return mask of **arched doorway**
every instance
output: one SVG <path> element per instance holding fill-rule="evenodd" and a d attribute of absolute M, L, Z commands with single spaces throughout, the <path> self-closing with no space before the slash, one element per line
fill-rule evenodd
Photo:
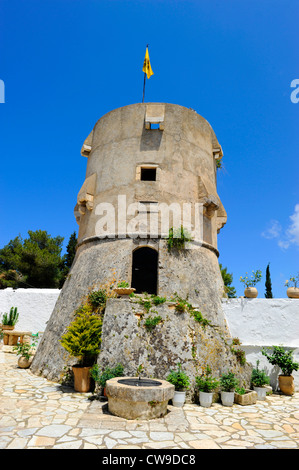
<path fill-rule="evenodd" d="M 142 247 L 137 249 L 133 252 L 132 271 L 132 287 L 136 289 L 136 293 L 141 293 L 146 292 L 150 294 L 157 294 L 157 284 L 158 262 L 158 253 L 155 249 L 148 247 Z"/>

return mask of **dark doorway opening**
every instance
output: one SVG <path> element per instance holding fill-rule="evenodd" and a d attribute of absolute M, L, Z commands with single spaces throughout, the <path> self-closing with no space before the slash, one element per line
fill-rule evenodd
<path fill-rule="evenodd" d="M 158 253 L 155 249 L 147 247 L 142 247 L 137 249 L 133 252 L 132 273 L 132 287 L 136 289 L 136 293 L 141 293 L 146 292 L 150 294 L 157 294 L 157 284 L 158 262 Z"/>

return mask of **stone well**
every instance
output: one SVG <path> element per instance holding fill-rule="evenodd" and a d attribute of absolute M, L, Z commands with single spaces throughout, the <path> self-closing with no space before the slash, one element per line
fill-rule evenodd
<path fill-rule="evenodd" d="M 173 399 L 175 386 L 164 380 L 148 379 L 143 379 L 128 377 L 118 377 L 106 381 L 106 394 L 108 398 L 108 411 L 114 415 L 127 419 L 150 419 L 162 417 L 167 413 L 167 407 L 169 400 Z M 136 382 L 129 385 L 121 383 L 127 380 Z M 151 385 L 137 385 L 140 383 L 144 384 L 146 381 L 151 381 Z"/>

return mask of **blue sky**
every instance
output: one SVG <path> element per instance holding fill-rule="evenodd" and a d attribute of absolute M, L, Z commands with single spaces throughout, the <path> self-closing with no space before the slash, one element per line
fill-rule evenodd
<path fill-rule="evenodd" d="M 243 295 L 243 286 L 239 281 L 240 276 L 257 269 L 262 269 L 263 279 L 258 285 L 259 297 L 264 297 L 265 270 L 269 261 L 274 297 L 286 297 L 285 280 L 299 271 L 299 225 L 298 142 L 299 104 L 291 101 L 291 81 L 299 79 L 298 60 L 298 38 L 299 2 L 295 0 L 205 0 L 175 1 L 145 0 L 141 1 L 113 0 L 0 0 L 0 78 L 5 83 L 5 103 L 0 104 L 1 169 L 0 176 L 0 248 L 20 233 L 24 239 L 29 230 L 45 229 L 53 236 L 64 235 L 66 244 L 72 232 L 78 228 L 73 213 L 77 194 L 85 178 L 86 160 L 80 154 L 81 145 L 98 119 L 112 109 L 141 101 L 143 82 L 142 66 L 147 42 L 154 75 L 147 81 L 145 101 L 173 103 L 192 108 L 210 122 L 224 151 L 223 168 L 218 175 L 218 192 L 228 214 L 228 221 L 218 237 L 220 261 L 233 274 L 237 295 Z"/>

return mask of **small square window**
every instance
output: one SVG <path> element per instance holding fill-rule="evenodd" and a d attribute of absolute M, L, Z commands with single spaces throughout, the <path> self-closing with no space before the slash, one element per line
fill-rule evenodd
<path fill-rule="evenodd" d="M 156 181 L 156 168 L 141 168 L 141 174 L 140 179 L 144 181 Z"/>

